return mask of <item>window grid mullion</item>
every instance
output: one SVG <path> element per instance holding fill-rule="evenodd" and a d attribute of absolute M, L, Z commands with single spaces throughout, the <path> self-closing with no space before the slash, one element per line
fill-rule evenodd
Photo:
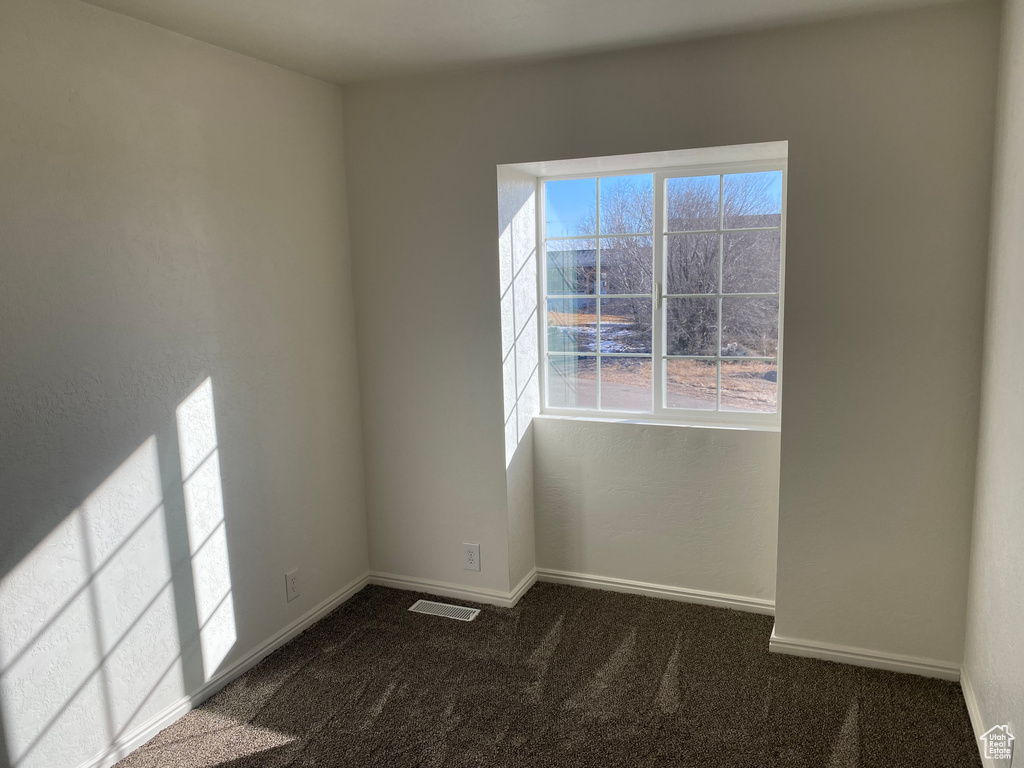
<path fill-rule="evenodd" d="M 713 361 L 720 360 L 726 362 L 740 362 L 744 361 L 755 362 L 774 362 L 779 359 L 774 356 L 752 356 L 676 355 L 663 354 L 661 357 L 668 360 L 700 360 Z M 561 350 L 549 350 L 547 354 L 551 357 L 595 357 L 599 353 L 574 350 L 569 351 Z M 601 356 L 616 357 L 643 358 L 650 357 L 654 354 L 650 352 L 602 352 Z"/>
<path fill-rule="evenodd" d="M 664 174 L 656 174 L 652 177 L 653 185 L 653 219 L 652 223 L 653 255 L 654 262 L 652 276 L 652 351 L 651 364 L 652 408 L 655 414 L 663 415 L 665 407 L 665 394 L 667 375 L 664 355 L 667 350 L 665 343 L 665 302 L 663 296 L 665 284 L 664 249 L 666 239 L 664 233 L 666 228 L 665 179 Z"/>
<path fill-rule="evenodd" d="M 602 373 L 601 316 L 601 241 L 599 236 L 595 241 L 595 331 L 596 329 L 595 348 L 597 354 L 596 365 L 596 410 L 602 410 Z M 601 179 L 597 176 L 595 183 L 596 206 L 595 229 L 598 235 L 601 231 L 601 215 L 600 194 Z"/>
<path fill-rule="evenodd" d="M 584 300 L 598 297 L 607 299 L 628 298 L 650 298 L 650 294 L 596 294 L 549 294 L 546 298 L 551 299 L 569 300 L 572 299 Z"/>
<path fill-rule="evenodd" d="M 777 292 L 771 293 L 732 293 L 710 292 L 712 293 L 692 294 L 665 294 L 665 298 L 692 298 L 697 299 L 742 298 L 772 298 L 780 296 Z M 564 298 L 572 298 L 568 296 Z"/>
<path fill-rule="evenodd" d="M 716 353 L 718 357 L 716 364 L 717 383 L 716 388 L 716 411 L 721 412 L 722 374 L 722 362 L 721 358 L 722 348 L 722 318 L 723 300 L 722 296 L 723 288 L 724 237 L 722 230 L 724 223 L 724 174 L 719 176 L 720 189 L 719 202 L 719 210 L 718 237 L 719 243 L 718 254 L 719 270 L 718 281 L 719 297 L 717 302 L 718 306 L 718 343 Z"/>
<path fill-rule="evenodd" d="M 779 231 L 780 227 L 773 226 L 767 227 L 728 228 L 721 227 L 723 229 L 691 230 L 667 231 L 663 234 L 670 236 L 675 235 L 714 234 L 720 231 L 727 233 L 740 232 Z M 576 239 L 586 239 L 584 238 L 573 238 Z"/>
<path fill-rule="evenodd" d="M 698 294 L 662 294 L 662 298 L 695 298 L 699 299 L 736 298 L 771 298 L 778 297 L 780 293 L 719 293 L 714 292 Z M 575 299 L 582 300 L 600 297 L 605 299 L 628 298 L 649 298 L 649 294 L 547 294 L 548 299 L 570 300 Z"/>
<path fill-rule="evenodd" d="M 538 357 L 541 413 L 548 405 L 550 400 L 548 374 L 549 363 L 548 350 L 548 338 L 547 257 L 545 209 L 545 183 L 538 178 L 535 182 L 535 230 L 536 242 L 535 255 L 537 267 L 538 335 Z"/>
<path fill-rule="evenodd" d="M 557 236 L 545 236 L 545 242 L 562 241 L 591 240 L 633 237 L 639 238 L 652 236 L 650 232 L 640 233 L 602 234 L 577 235 Z M 769 229 L 778 229 L 774 227 Z"/>
<path fill-rule="evenodd" d="M 548 352 L 548 357 L 596 357 L 598 352 L 570 351 L 557 350 Z M 600 356 L 607 357 L 644 358 L 652 357 L 652 352 L 602 352 Z M 759 358 L 750 358 L 744 357 L 735 359 L 752 360 L 756 360 Z M 686 358 L 689 359 L 697 359 L 695 358 Z"/>

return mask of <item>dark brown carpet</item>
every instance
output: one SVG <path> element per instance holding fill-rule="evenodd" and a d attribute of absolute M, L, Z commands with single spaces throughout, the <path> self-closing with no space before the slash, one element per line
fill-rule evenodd
<path fill-rule="evenodd" d="M 981 766 L 958 684 L 768 653 L 771 618 L 677 602 L 538 583 L 514 609 L 486 608 L 471 624 L 406 611 L 420 595 L 371 586 L 117 765 L 121 768 L 164 767 L 421 766 L 489 768 L 493 766 L 662 766 L 788 768 L 930 768 Z"/>

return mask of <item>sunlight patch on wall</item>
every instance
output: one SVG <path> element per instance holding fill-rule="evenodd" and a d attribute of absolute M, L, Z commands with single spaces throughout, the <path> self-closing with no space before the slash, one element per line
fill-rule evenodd
<path fill-rule="evenodd" d="M 179 657 L 180 653 L 155 438 L 149 438 L 11 572 L 0 581 L 0 688 L 8 749 L 15 767 L 73 764 L 72 757 L 100 752 L 116 734 L 132 722 L 154 714 L 145 708 L 152 699 L 183 696 Z M 152 697 L 157 690 L 167 696 Z"/>
<path fill-rule="evenodd" d="M 130 730 L 186 694 L 184 680 L 199 677 L 199 657 L 188 654 L 198 638 L 204 680 L 210 680 L 236 642 L 236 634 L 211 379 L 206 379 L 176 410 L 177 439 L 150 436 L 0 582 L 0 710 L 11 764 L 17 768 L 49 768 L 80 763 L 83 755 L 100 754 Z"/>
<path fill-rule="evenodd" d="M 499 256 L 505 439 L 507 468 L 533 417 L 539 413 L 540 397 L 538 378 L 538 338 L 536 234 L 536 190 L 534 177 L 505 168 L 498 168 L 498 204 Z"/>
<path fill-rule="evenodd" d="M 176 410 L 179 446 L 189 543 L 205 680 L 211 678 L 237 640 L 233 604 L 214 407 L 212 381 L 208 377 Z"/>

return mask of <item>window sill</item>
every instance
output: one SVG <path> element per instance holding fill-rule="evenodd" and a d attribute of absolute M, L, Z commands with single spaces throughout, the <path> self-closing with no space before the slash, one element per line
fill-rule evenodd
<path fill-rule="evenodd" d="M 533 417 L 536 419 L 578 422 L 630 424 L 695 429 L 708 429 L 738 431 L 747 431 L 780 433 L 781 425 L 777 422 L 719 422 L 708 420 L 690 419 L 669 420 L 659 419 L 653 416 L 638 415 L 633 417 L 614 415 L 601 416 L 592 414 L 580 415 L 541 413 Z"/>

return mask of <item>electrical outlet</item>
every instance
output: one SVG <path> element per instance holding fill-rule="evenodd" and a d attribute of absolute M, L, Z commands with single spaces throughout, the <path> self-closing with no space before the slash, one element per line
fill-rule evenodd
<path fill-rule="evenodd" d="M 300 595 L 299 578 L 299 569 L 295 568 L 285 574 L 286 584 L 286 600 L 291 601 Z"/>
<path fill-rule="evenodd" d="M 464 570 L 480 571 L 480 545 L 473 543 L 464 543 L 463 547 L 464 551 Z"/>

